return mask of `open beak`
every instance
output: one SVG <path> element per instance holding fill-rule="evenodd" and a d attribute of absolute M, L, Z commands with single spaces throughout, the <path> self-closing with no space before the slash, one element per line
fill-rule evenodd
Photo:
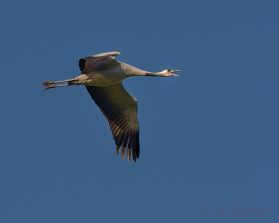
<path fill-rule="evenodd" d="M 174 73 L 178 72 L 181 72 L 183 70 L 171 70 L 170 73 L 172 73 L 172 76 L 180 76 Z"/>

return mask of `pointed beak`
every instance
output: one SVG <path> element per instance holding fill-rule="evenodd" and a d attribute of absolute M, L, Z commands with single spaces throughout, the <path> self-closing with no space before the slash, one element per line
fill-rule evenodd
<path fill-rule="evenodd" d="M 174 73 L 178 72 L 181 72 L 183 70 L 171 70 L 170 73 L 172 73 L 172 76 L 180 76 Z"/>

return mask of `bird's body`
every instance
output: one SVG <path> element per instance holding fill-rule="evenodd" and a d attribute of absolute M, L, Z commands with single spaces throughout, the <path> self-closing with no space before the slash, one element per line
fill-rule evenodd
<path fill-rule="evenodd" d="M 119 52 L 108 52 L 86 57 L 79 60 L 79 65 L 81 72 L 81 74 L 71 79 L 59 81 L 52 81 L 44 82 L 45 89 L 71 85 L 84 85 L 93 99 L 99 107 L 108 120 L 116 145 L 116 152 L 119 153 L 120 149 L 122 158 L 127 154 L 128 159 L 129 161 L 132 157 L 135 162 L 139 156 L 140 147 L 139 146 L 139 125 L 137 117 L 137 108 L 138 108 L 136 99 L 130 95 L 123 87 L 122 82 L 124 79 L 132 76 L 157 76 L 161 77 L 176 76 L 173 72 L 176 70 L 164 70 L 160 72 L 151 72 L 145 71 L 124 63 L 115 60 L 115 57 L 119 55 Z"/>

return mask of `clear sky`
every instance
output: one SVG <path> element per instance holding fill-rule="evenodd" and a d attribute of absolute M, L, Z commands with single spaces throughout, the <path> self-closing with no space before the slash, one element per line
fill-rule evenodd
<path fill-rule="evenodd" d="M 0 223 L 52 223 L 133 222 L 137 223 L 156 222 L 279 222 L 278 205 L 279 109 L 278 101 L 279 67 L 279 26 L 278 1 L 224 1 L 190 0 L 154 1 L 148 0 L 62 1 L 14 1 L 0 2 L 0 49 L 1 73 L 0 96 L 1 107 L 0 112 Z M 125 81 L 125 87 L 139 100 L 139 116 L 141 132 L 141 157 L 135 165 L 115 156 L 115 146 L 106 120 L 83 87 L 72 87 L 42 92 L 41 81 L 69 78 L 79 73 L 78 62 L 80 57 L 112 50 L 121 51 L 119 59 L 140 68 L 153 71 L 171 68 L 183 70 L 178 78 L 132 78 Z"/>

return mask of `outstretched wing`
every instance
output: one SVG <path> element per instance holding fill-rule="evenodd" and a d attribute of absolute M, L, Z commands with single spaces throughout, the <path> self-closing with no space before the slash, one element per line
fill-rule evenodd
<path fill-rule="evenodd" d="M 111 67 L 118 65 L 118 62 L 114 59 L 121 53 L 119 52 L 109 52 L 105 53 L 97 54 L 96 55 L 85 57 L 80 59 L 79 61 L 79 65 L 81 72 L 81 73 L 85 74 L 90 72 L 98 70 L 107 69 L 110 67 L 108 66 L 113 66 Z"/>
<path fill-rule="evenodd" d="M 99 107 L 108 120 L 116 146 L 116 153 L 118 154 L 121 148 L 121 157 L 124 158 L 126 152 L 129 161 L 132 157 L 135 162 L 139 156 L 140 151 L 139 138 L 139 127 L 137 115 L 137 101 L 126 91 L 121 83 L 103 87 L 91 86 L 86 86 L 87 89 L 92 98 Z"/>

